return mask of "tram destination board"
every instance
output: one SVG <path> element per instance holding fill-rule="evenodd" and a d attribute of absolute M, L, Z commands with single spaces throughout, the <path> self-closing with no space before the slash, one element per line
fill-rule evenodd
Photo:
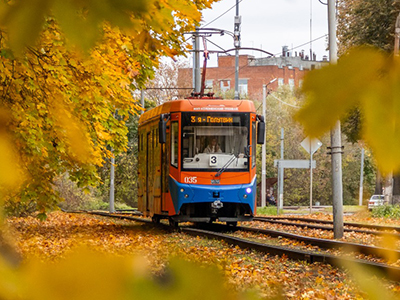
<path fill-rule="evenodd" d="M 240 123 L 240 116 L 236 115 L 228 114 L 220 114 L 216 115 L 212 114 L 192 114 L 188 116 L 189 123 L 194 124 L 229 124 Z"/>

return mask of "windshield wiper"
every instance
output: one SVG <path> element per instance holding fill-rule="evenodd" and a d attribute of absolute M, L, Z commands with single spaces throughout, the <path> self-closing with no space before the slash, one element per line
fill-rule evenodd
<path fill-rule="evenodd" d="M 235 159 L 237 159 L 239 158 L 234 155 L 236 154 L 231 154 L 233 155 L 221 169 L 216 173 L 215 177 L 219 177 L 230 165 Z"/>

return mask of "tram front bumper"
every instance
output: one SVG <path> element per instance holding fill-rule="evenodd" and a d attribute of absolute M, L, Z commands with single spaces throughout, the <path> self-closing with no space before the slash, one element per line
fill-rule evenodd
<path fill-rule="evenodd" d="M 208 203 L 217 210 L 225 205 L 225 203 L 232 203 L 245 204 L 250 206 L 251 212 L 254 212 L 256 195 L 256 177 L 248 184 L 226 185 L 201 185 L 180 183 L 170 177 L 169 180 L 169 187 L 174 207 L 176 212 L 179 212 L 183 204 Z"/>

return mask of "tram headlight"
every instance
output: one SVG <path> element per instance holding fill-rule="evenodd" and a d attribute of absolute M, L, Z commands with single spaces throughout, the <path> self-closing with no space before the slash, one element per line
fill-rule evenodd
<path fill-rule="evenodd" d="M 181 192 L 183 193 L 185 191 L 184 188 L 181 188 L 180 191 Z"/>
<path fill-rule="evenodd" d="M 245 199 L 247 199 L 247 194 L 244 194 L 243 197 Z"/>
<path fill-rule="evenodd" d="M 249 186 L 246 190 L 246 193 L 249 194 L 253 191 L 252 190 Z"/>
<path fill-rule="evenodd" d="M 190 195 L 186 194 L 185 193 L 184 198 L 189 198 L 189 196 Z"/>

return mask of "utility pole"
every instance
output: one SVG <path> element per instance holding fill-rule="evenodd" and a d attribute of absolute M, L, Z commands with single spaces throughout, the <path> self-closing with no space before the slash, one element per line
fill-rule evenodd
<path fill-rule="evenodd" d="M 331 130 L 331 151 L 332 177 L 333 219 L 334 239 L 340 239 L 343 237 L 343 199 L 342 176 L 342 154 L 340 121 L 338 120 Z M 337 64 L 337 52 L 336 29 L 336 0 L 328 0 L 328 20 L 329 42 L 329 56 L 331 64 Z"/>
<path fill-rule="evenodd" d="M 109 202 L 109 211 L 110 213 L 114 213 L 115 211 L 115 188 L 114 184 L 115 180 L 115 157 L 113 152 L 113 148 L 111 148 L 111 152 L 112 156 L 111 156 L 110 175 L 110 183 Z M 114 113 L 113 115 L 114 119 L 116 117 L 116 113 Z"/>
<path fill-rule="evenodd" d="M 397 17 L 395 27 L 395 38 L 394 51 L 394 55 L 397 56 L 399 55 L 399 49 L 400 31 L 400 12 L 399 15 Z M 398 4 L 399 2 L 398 7 L 400 3 L 400 1 L 396 1 Z"/>
<path fill-rule="evenodd" d="M 235 100 L 239 100 L 239 58 L 240 38 L 240 32 L 241 18 L 239 15 L 239 0 L 236 0 L 236 15 L 234 19 L 234 47 L 236 48 L 235 53 L 235 93 L 234 98 Z"/>
<path fill-rule="evenodd" d="M 193 88 L 195 93 L 200 93 L 201 89 L 201 81 L 200 60 L 200 42 L 199 31 L 197 27 L 196 28 L 196 32 L 193 36 L 193 47 L 194 51 L 193 60 Z"/>
<path fill-rule="evenodd" d="M 114 172 L 115 159 L 113 151 L 113 149 L 111 149 L 112 157 L 111 157 L 110 176 L 110 186 L 109 205 L 109 211 L 110 213 L 114 213 L 115 212 L 114 199 L 114 181 L 115 170 Z"/>
<path fill-rule="evenodd" d="M 266 206 L 266 143 L 262 144 L 262 169 L 261 188 L 261 205 L 262 207 Z M 278 79 L 274 78 L 267 84 L 263 84 L 263 91 L 262 108 L 264 120 L 266 123 L 266 99 L 269 93 L 268 86 L 268 85 L 276 81 Z"/>
<path fill-rule="evenodd" d="M 363 198 L 363 180 L 364 162 L 364 155 L 365 151 L 364 147 L 362 147 L 361 152 L 361 163 L 360 176 L 360 180 L 359 197 L 359 206 L 362 206 Z"/>
<path fill-rule="evenodd" d="M 265 207 L 266 205 L 266 143 L 262 143 L 262 165 L 261 186 L 261 207 Z M 266 122 L 266 105 L 267 89 L 267 85 L 263 84 L 263 91 L 262 108 L 263 112 L 264 122 Z"/>
<path fill-rule="evenodd" d="M 141 93 L 141 105 L 143 109 L 140 113 L 141 115 L 144 111 L 145 106 L 144 101 L 144 91 L 142 88 Z"/>
<path fill-rule="evenodd" d="M 284 167 L 281 166 L 283 165 L 278 165 L 278 192 L 277 199 L 277 214 L 279 215 L 283 208 L 283 196 L 284 176 Z M 284 159 L 284 128 L 281 128 L 281 161 L 285 160 Z"/>
<path fill-rule="evenodd" d="M 390 172 L 390 173 L 386 175 L 384 182 L 384 198 L 386 202 L 393 205 L 395 201 L 394 200 L 393 194 L 394 180 L 393 171 Z M 396 19 L 395 28 L 395 35 L 394 52 L 394 56 L 398 58 L 399 54 L 399 50 L 400 28 L 400 12 Z M 395 2 L 395 6 L 398 10 L 400 7 L 400 1 L 396 0 Z"/>

